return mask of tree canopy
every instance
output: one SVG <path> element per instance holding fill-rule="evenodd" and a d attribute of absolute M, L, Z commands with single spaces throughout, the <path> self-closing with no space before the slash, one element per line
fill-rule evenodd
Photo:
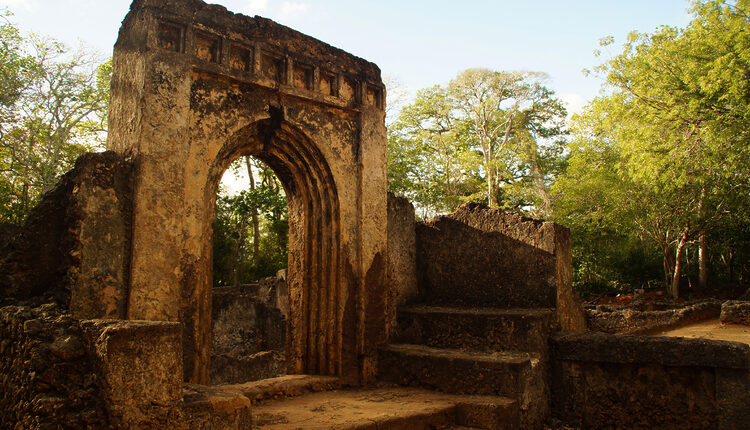
<path fill-rule="evenodd" d="M 661 255 L 664 281 L 673 296 L 678 297 L 686 253 L 696 244 L 702 281 L 705 285 L 708 268 L 708 242 L 724 234 L 720 230 L 734 226 L 745 233 L 750 193 L 750 136 L 747 125 L 750 118 L 750 1 L 715 1 L 694 3 L 693 19 L 686 28 L 662 27 L 652 34 L 631 33 L 620 54 L 602 64 L 595 71 L 604 77 L 606 91 L 572 120 L 567 169 L 554 186 L 555 218 L 572 227 L 591 264 L 597 259 L 594 255 L 601 250 L 601 236 L 618 237 L 623 243 L 637 240 L 644 249 L 655 247 Z"/>
<path fill-rule="evenodd" d="M 102 147 L 106 134 L 106 123 L 111 72 L 111 60 L 103 63 L 95 55 L 83 48 L 72 50 L 58 41 L 35 35 L 23 36 L 5 14 L 0 29 L 0 222 L 20 223 L 42 193 L 49 190 L 56 182 L 60 175 L 71 168 L 75 160 L 81 153 Z"/>
<path fill-rule="evenodd" d="M 483 199 L 491 206 L 520 208 L 544 215 L 549 214 L 548 182 L 556 165 L 555 161 L 561 150 L 562 127 L 566 112 L 562 103 L 543 83 L 546 77 L 541 73 L 498 71 L 483 69 L 468 69 L 444 86 L 436 86 L 419 91 L 414 101 L 402 109 L 398 118 L 389 129 L 389 188 L 413 200 L 424 216 L 453 210 L 463 201 Z"/>

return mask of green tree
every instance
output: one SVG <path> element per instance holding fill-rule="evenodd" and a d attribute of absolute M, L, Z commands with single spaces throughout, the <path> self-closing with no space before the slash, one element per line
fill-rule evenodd
<path fill-rule="evenodd" d="M 0 57 L 9 60 L 0 66 L 2 94 L 2 115 L 0 128 L 0 221 L 20 223 L 41 194 L 51 189 L 61 174 L 70 169 L 78 156 L 85 152 L 102 147 L 106 131 L 106 120 L 109 98 L 109 85 L 111 73 L 111 61 L 101 64 L 95 55 L 82 48 L 74 51 L 56 41 L 36 36 L 21 37 L 16 27 L 6 22 L 0 29 Z"/>
<path fill-rule="evenodd" d="M 554 97 L 554 93 L 543 85 L 545 76 L 541 73 L 494 71 L 483 69 L 468 69 L 460 74 L 445 87 L 437 86 L 419 91 L 414 102 L 401 110 L 398 120 L 389 129 L 389 188 L 412 199 L 425 215 L 449 211 L 467 200 L 485 199 L 492 206 L 530 210 L 540 216 L 548 216 L 550 208 L 547 190 L 562 149 L 563 123 L 566 113 L 561 101 Z"/>
<path fill-rule="evenodd" d="M 750 158 L 747 123 L 750 118 L 750 39 L 747 0 L 733 4 L 717 0 L 694 3 L 694 18 L 686 28 L 661 27 L 653 34 L 631 33 L 621 54 L 606 62 L 596 70 L 605 77 L 609 92 L 589 105 L 584 114 L 575 119 L 574 136 L 570 145 L 570 168 L 556 186 L 559 220 L 580 227 L 587 222 L 575 218 L 582 213 L 600 213 L 594 217 L 606 221 L 606 226 L 656 246 L 661 251 L 664 281 L 669 292 L 676 298 L 684 271 L 685 256 L 689 247 L 697 244 L 704 263 L 700 265 L 705 279 L 708 234 L 728 215 L 728 210 L 746 211 L 750 187 Z M 587 163 L 594 163 L 598 168 L 586 169 Z"/>
<path fill-rule="evenodd" d="M 236 171 L 246 168 L 249 174 L 250 187 L 233 195 L 228 194 L 224 188 L 220 187 L 215 207 L 215 216 L 213 224 L 214 239 L 213 254 L 213 273 L 215 286 L 237 285 L 254 281 L 275 274 L 278 270 L 287 267 L 288 241 L 288 218 L 286 198 L 280 183 L 272 171 L 262 163 L 247 157 L 234 162 L 230 169 Z"/>

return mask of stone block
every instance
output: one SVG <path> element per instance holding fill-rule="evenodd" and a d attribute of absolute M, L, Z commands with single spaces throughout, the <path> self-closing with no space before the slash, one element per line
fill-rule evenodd
<path fill-rule="evenodd" d="M 112 424 L 119 428 L 142 428 L 162 426 L 178 421 L 180 417 L 180 406 L 183 394 L 182 381 L 182 349 L 181 338 L 182 328 L 179 323 L 155 321 L 93 320 L 81 321 L 87 346 L 94 359 L 106 407 Z"/>
<path fill-rule="evenodd" d="M 727 301 L 722 304 L 721 308 L 720 321 L 724 324 L 737 324 L 750 325 L 750 302 L 744 301 Z"/>

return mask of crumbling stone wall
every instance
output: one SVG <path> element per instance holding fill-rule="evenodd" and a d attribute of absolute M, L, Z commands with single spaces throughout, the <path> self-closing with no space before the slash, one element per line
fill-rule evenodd
<path fill-rule="evenodd" d="M 594 428 L 731 429 L 750 428 L 750 346 L 742 343 L 693 339 L 616 335 L 597 333 L 574 334 L 568 333 L 551 338 L 552 366 L 552 415 L 570 427 L 587 429 Z"/>
<path fill-rule="evenodd" d="M 79 321 L 65 314 L 57 304 L 46 304 L 35 308 L 23 306 L 7 306 L 0 309 L 0 428 L 16 428 L 29 429 L 52 428 L 72 429 L 89 428 L 108 428 L 108 422 L 93 362 L 86 353 Z"/>
<path fill-rule="evenodd" d="M 385 307 L 387 311 L 386 317 L 389 334 L 395 329 L 397 323 L 396 308 L 417 299 L 419 294 L 417 283 L 416 263 L 415 226 L 416 222 L 414 207 L 406 198 L 399 197 L 389 192 L 387 203 L 387 255 L 386 288 L 383 294 L 387 303 Z"/>
<path fill-rule="evenodd" d="M 277 284 L 275 280 L 249 286 L 213 288 L 213 297 L 211 369 L 210 376 L 212 384 L 231 383 L 239 383 L 278 376 L 286 372 L 286 363 L 284 355 L 286 344 L 286 321 L 281 311 L 268 304 L 268 299 L 275 298 L 275 289 L 268 286 Z"/>
<path fill-rule="evenodd" d="M 632 334 L 648 334 L 718 317 L 722 308 L 719 301 L 707 301 L 684 306 L 658 310 L 648 310 L 637 307 L 628 307 L 624 308 L 602 305 L 597 306 L 591 309 L 586 309 L 587 322 L 589 330 L 609 333 Z"/>
<path fill-rule="evenodd" d="M 571 284 L 571 255 L 569 230 L 561 225 L 523 217 L 518 214 L 490 208 L 480 203 L 466 203 L 454 213 L 416 224 L 416 257 L 420 298 L 431 304 L 512 308 L 557 308 L 558 323 L 565 330 L 586 330 L 583 310 Z"/>
<path fill-rule="evenodd" d="M 388 214 L 388 251 L 387 282 L 391 291 L 395 296 L 395 304 L 402 305 L 417 297 L 418 293 L 416 267 L 416 257 L 415 232 L 416 224 L 414 207 L 406 198 L 397 196 L 389 192 L 387 204 Z"/>
<path fill-rule="evenodd" d="M 737 324 L 750 325 L 750 302 L 744 301 L 726 301 L 721 305 L 720 320 L 723 324 Z"/>
<path fill-rule="evenodd" d="M 55 188 L 45 194 L 29 216 L 23 228 L 4 227 L 4 233 L 0 238 L 0 300 L 10 301 L 25 300 L 32 304 L 56 302 L 67 308 L 78 318 L 125 318 L 130 250 L 131 194 L 131 165 L 114 152 L 84 154 L 77 160 L 74 168 L 63 176 Z"/>
<path fill-rule="evenodd" d="M 183 401 L 181 328 L 179 323 L 154 321 L 87 320 L 80 322 L 87 354 L 94 365 L 101 396 L 111 424 L 118 429 L 183 428 Z"/>

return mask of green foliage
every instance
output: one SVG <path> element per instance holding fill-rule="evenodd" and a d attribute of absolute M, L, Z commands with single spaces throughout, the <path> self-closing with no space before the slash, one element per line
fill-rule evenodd
<path fill-rule="evenodd" d="M 266 277 L 275 275 L 277 271 L 287 267 L 289 225 L 286 198 L 280 183 L 271 170 L 259 163 L 254 163 L 250 169 L 259 180 L 256 184 L 255 176 L 250 188 L 230 196 L 222 187 L 217 196 L 213 226 L 214 241 L 213 254 L 213 274 L 215 286 L 221 286 L 250 283 Z M 258 238 L 254 237 L 255 231 L 253 223 L 258 222 Z M 257 240 L 258 248 L 256 256 L 253 244 L 253 240 Z M 241 166 L 235 162 L 233 169 L 238 170 Z"/>
<path fill-rule="evenodd" d="M 582 114 L 573 118 L 567 171 L 558 179 L 553 191 L 556 206 L 555 219 L 571 227 L 577 242 L 579 270 L 602 273 L 604 278 L 624 280 L 633 268 L 617 263 L 617 258 L 636 243 L 643 247 L 646 266 L 653 268 L 655 256 L 660 255 L 664 283 L 676 298 L 679 294 L 678 285 L 686 272 L 683 268 L 690 253 L 696 254 L 699 238 L 712 243 L 723 235 L 723 228 L 736 229 L 726 223 L 726 219 L 744 220 L 750 209 L 750 137 L 747 126 L 750 115 L 750 40 L 749 1 L 739 1 L 734 4 L 717 0 L 695 3 L 694 18 L 685 29 L 663 27 L 653 34 L 632 33 L 620 54 L 596 69 L 605 79 L 609 91 L 588 105 Z M 608 250 L 602 249 L 596 229 L 619 236 L 620 245 Z M 582 272 L 577 274 L 579 284 L 593 281 Z M 641 286 L 650 281 L 641 278 Z M 609 258 L 600 258 L 603 251 Z"/>
<path fill-rule="evenodd" d="M 21 223 L 41 194 L 51 189 L 61 174 L 70 169 L 76 158 L 85 152 L 102 147 L 106 134 L 106 118 L 109 99 L 109 83 L 111 75 L 111 61 L 101 65 L 94 55 L 82 49 L 72 51 L 58 41 L 37 36 L 22 37 L 15 26 L 9 23 L 7 19 L 0 27 L 0 132 L 0 222 Z"/>
<path fill-rule="evenodd" d="M 388 169 L 390 190 L 410 198 L 424 217 L 453 210 L 462 202 L 484 199 L 492 206 L 529 210 L 540 216 L 547 216 L 550 209 L 547 188 L 559 163 L 564 133 L 562 127 L 566 112 L 561 102 L 542 83 L 545 75 L 525 72 L 500 72 L 483 69 L 468 69 L 460 74 L 445 87 L 436 86 L 418 91 L 415 101 L 401 110 L 398 120 L 389 129 L 389 148 Z"/>

